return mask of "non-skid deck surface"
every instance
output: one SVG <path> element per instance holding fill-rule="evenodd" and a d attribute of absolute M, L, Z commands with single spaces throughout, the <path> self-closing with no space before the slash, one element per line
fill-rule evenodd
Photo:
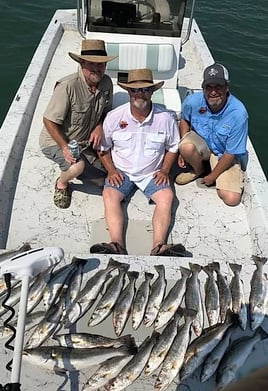
<path fill-rule="evenodd" d="M 44 83 L 33 120 L 25 152 L 15 198 L 8 240 L 7 248 L 13 248 L 24 242 L 28 241 L 34 246 L 62 246 L 68 256 L 88 256 L 90 246 L 96 242 L 106 241 L 108 237 L 104 219 L 101 189 L 89 182 L 83 183 L 78 180 L 74 181 L 72 203 L 70 208 L 66 210 L 60 210 L 53 205 L 53 196 L 54 184 L 59 172 L 57 166 L 43 156 L 39 148 L 38 140 L 42 124 L 42 116 L 52 92 L 55 81 L 77 69 L 77 63 L 70 59 L 68 51 L 79 52 L 81 39 L 77 32 L 66 31 L 61 40 Z M 243 205 L 233 208 L 225 206 L 218 198 L 214 189 L 201 188 L 196 182 L 185 186 L 175 186 L 176 195 L 173 211 L 173 225 L 168 242 L 176 243 L 181 242 L 196 257 L 208 257 L 214 259 L 240 260 L 247 258 L 251 251 L 251 246 L 246 218 Z M 138 190 L 127 206 L 128 221 L 127 244 L 129 254 L 142 255 L 148 255 L 150 251 L 152 234 L 151 219 L 154 207 L 148 204 L 145 196 Z M 198 74 L 195 86 L 199 86 L 200 71 L 193 61 L 193 53 L 189 47 L 187 52 L 189 72 L 183 71 L 180 80 L 181 85 L 187 85 L 187 79 L 183 79 L 184 75 L 193 74 L 189 87 L 194 88 L 193 77 Z"/>

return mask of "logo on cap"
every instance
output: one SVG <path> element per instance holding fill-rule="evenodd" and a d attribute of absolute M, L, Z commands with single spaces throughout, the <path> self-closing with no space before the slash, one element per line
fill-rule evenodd
<path fill-rule="evenodd" d="M 211 68 L 208 72 L 209 76 L 215 76 L 219 73 L 218 72 L 215 68 Z"/>

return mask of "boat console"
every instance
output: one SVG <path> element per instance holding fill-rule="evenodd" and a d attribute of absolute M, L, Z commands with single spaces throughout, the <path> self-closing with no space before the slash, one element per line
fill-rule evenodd
<path fill-rule="evenodd" d="M 89 31 L 97 31 L 116 32 L 126 34 L 135 34 L 177 37 L 181 36 L 182 25 L 186 6 L 186 0 L 182 0 L 177 2 L 176 6 L 171 4 L 175 3 L 170 0 L 105 0 L 101 1 L 97 0 L 88 0 L 88 12 L 87 27 Z"/>
<path fill-rule="evenodd" d="M 178 118 L 180 117 L 181 105 L 181 99 L 178 88 L 178 76 L 182 27 L 186 4 L 186 0 L 179 1 L 176 5 L 170 0 L 88 0 L 86 24 L 87 28 L 86 38 L 101 39 L 105 41 L 108 54 L 117 58 L 107 64 L 107 73 L 113 79 L 114 93 L 113 105 L 116 107 L 128 101 L 128 93 L 116 85 L 121 75 L 127 76 L 128 70 L 138 68 L 151 68 L 155 82 L 164 80 L 164 86 L 153 94 L 152 101 L 161 105 L 166 109 L 173 111 Z"/>

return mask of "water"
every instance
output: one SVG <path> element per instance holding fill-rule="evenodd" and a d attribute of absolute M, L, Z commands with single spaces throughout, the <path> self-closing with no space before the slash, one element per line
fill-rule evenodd
<path fill-rule="evenodd" d="M 255 2 L 247 0 L 221 0 L 221 3 L 217 0 L 197 0 L 195 16 L 202 32 L 212 52 L 213 56 L 218 62 L 222 62 L 230 71 L 232 93 L 243 101 L 248 110 L 250 118 L 250 136 L 265 173 L 268 177 L 268 138 L 266 134 L 266 128 L 268 124 L 268 111 L 266 104 L 268 97 L 267 87 L 268 73 L 268 0 L 259 0 Z M 57 8 L 76 8 L 76 1 L 72 0 L 45 1 L 7 0 L 0 0 L 1 13 L 0 18 L 0 125 L 7 112 L 8 108 L 23 77 L 30 60 L 49 21 Z"/>

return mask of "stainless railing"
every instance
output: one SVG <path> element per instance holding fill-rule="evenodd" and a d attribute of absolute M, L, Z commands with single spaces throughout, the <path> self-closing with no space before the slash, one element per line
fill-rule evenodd
<path fill-rule="evenodd" d="M 190 14 L 189 21 L 186 34 L 185 38 L 182 41 L 182 45 L 184 45 L 189 39 L 191 32 L 192 24 L 194 16 L 195 2 L 195 0 L 192 0 L 192 5 Z"/>
<path fill-rule="evenodd" d="M 77 0 L 77 29 L 80 34 L 83 37 L 81 38 L 86 38 L 86 20 L 87 16 L 86 9 L 87 9 L 86 0 Z"/>

